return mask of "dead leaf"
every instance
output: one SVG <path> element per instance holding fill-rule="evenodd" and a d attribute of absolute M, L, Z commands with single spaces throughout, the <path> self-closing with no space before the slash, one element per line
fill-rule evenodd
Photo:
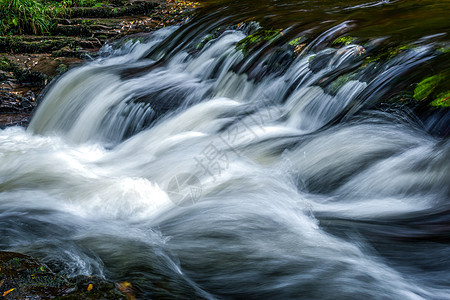
<path fill-rule="evenodd" d="M 17 288 L 13 288 L 9 290 L 4 292 L 2 296 L 4 297 L 5 296 L 16 289 Z"/>
<path fill-rule="evenodd" d="M 127 300 L 136 300 L 133 289 L 133 288 L 130 282 L 125 281 L 117 284 L 118 285 L 117 287 L 120 292 L 124 294 L 127 298 Z"/>

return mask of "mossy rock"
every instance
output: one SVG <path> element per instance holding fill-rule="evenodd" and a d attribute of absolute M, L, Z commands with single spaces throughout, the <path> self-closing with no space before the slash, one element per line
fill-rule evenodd
<path fill-rule="evenodd" d="M 126 44 L 129 43 L 134 44 L 139 42 L 140 43 L 144 43 L 147 39 L 148 41 L 149 35 L 146 33 L 137 33 L 139 34 L 130 35 L 115 41 L 115 42 L 111 44 L 113 48 L 114 49 L 118 49 L 122 47 Z"/>
<path fill-rule="evenodd" d="M 406 104 L 413 107 L 418 105 L 422 107 L 444 108 L 445 109 L 450 107 L 450 91 L 448 90 L 449 82 L 449 71 L 445 71 L 424 78 L 413 86 L 414 90 L 406 90 L 399 93 L 394 97 L 390 99 L 390 102 L 400 104 Z"/>
<path fill-rule="evenodd" d="M 73 292 L 74 288 L 65 278 L 55 274 L 45 265 L 31 257 L 17 253 L 9 252 L 0 252 L 0 294 L 6 299 L 24 299 L 28 297 L 32 297 L 36 299 L 48 298 L 52 296 L 63 296 Z"/>
<path fill-rule="evenodd" d="M 95 276 L 77 276 L 77 277 L 69 279 L 71 283 L 74 287 L 73 291 L 65 295 L 57 296 L 53 299 L 77 300 L 80 299 L 92 300 L 103 299 L 127 299 L 127 297 L 119 292 L 116 288 L 116 286 L 114 283 L 108 282 L 99 277 Z"/>
<path fill-rule="evenodd" d="M 305 36 L 301 36 L 292 40 L 288 43 L 291 46 L 295 46 L 293 47 L 297 46 L 306 41 L 306 37 Z"/>
<path fill-rule="evenodd" d="M 214 34 L 209 34 L 209 35 L 205 37 L 197 44 L 195 48 L 196 50 L 200 50 L 204 48 L 205 45 L 209 42 L 214 39 Z"/>
<path fill-rule="evenodd" d="M 74 46 L 78 39 L 73 38 L 69 37 L 65 38 L 43 37 L 37 38 L 35 37 L 28 39 L 25 37 L 0 37 L 0 52 L 27 53 L 45 53 L 52 52 L 67 46 Z"/>
<path fill-rule="evenodd" d="M 131 2 L 130 5 L 119 7 L 108 6 L 96 7 L 76 7 L 69 10 L 68 15 L 72 18 L 81 18 L 85 17 L 92 18 L 105 18 L 125 16 L 140 14 L 146 14 L 150 12 L 159 5 L 157 2 L 146 2 L 148 1 L 139 2 Z"/>
<path fill-rule="evenodd" d="M 90 26 L 86 24 L 76 24 L 72 25 L 59 25 L 52 29 L 52 34 L 56 35 L 75 36 L 89 36 L 93 33 L 92 32 L 91 26 Z"/>
<path fill-rule="evenodd" d="M 225 28 L 221 27 L 217 28 L 210 34 L 205 37 L 197 44 L 195 48 L 196 50 L 200 50 L 203 49 L 206 44 L 215 39 L 216 39 L 222 35 L 225 30 L 233 29 L 237 29 L 236 28 L 235 26 L 230 26 Z"/>
<path fill-rule="evenodd" d="M 279 35 L 280 37 L 281 30 L 277 29 L 273 29 L 267 30 L 260 28 L 254 33 L 239 41 L 236 45 L 236 49 L 240 50 L 245 54 L 246 54 L 256 47 L 262 44 L 269 42 L 269 43 L 276 39 Z"/>
<path fill-rule="evenodd" d="M 439 84 L 444 78 L 444 76 L 440 74 L 436 75 L 427 77 L 418 83 L 414 91 L 414 99 L 418 101 L 422 101 L 426 99 L 436 88 Z"/>
<path fill-rule="evenodd" d="M 99 299 L 128 299 L 117 290 L 114 284 L 106 281 L 98 277 L 93 277 L 81 276 L 70 279 L 54 273 L 44 264 L 29 256 L 12 252 L 0 252 L 0 295 L 5 299 Z"/>
<path fill-rule="evenodd" d="M 68 57 L 79 58 L 81 59 L 86 57 L 86 53 L 87 55 L 89 52 L 85 50 L 80 50 L 79 47 L 73 48 L 68 47 L 64 47 L 56 51 L 52 52 L 52 56 L 55 57 Z"/>
<path fill-rule="evenodd" d="M 415 104 L 416 102 L 413 97 L 414 95 L 413 91 L 401 91 L 390 99 L 389 102 L 399 105 L 410 104 Z"/>
<path fill-rule="evenodd" d="M 380 61 L 384 61 L 392 59 L 396 57 L 400 54 L 404 52 L 414 48 L 414 46 L 412 45 L 406 44 L 404 45 L 400 45 L 392 47 L 381 49 L 370 55 L 366 57 L 363 64 L 362 65 L 363 68 L 372 63 Z"/>
<path fill-rule="evenodd" d="M 430 104 L 431 106 L 436 107 L 441 107 L 446 108 L 450 107 L 450 91 L 445 91 L 447 92 L 440 93 L 435 100 L 433 100 Z"/>
<path fill-rule="evenodd" d="M 0 70 L 3 71 L 12 73 L 12 77 L 17 83 L 26 84 L 34 86 L 39 86 L 44 85 L 47 80 L 48 80 L 48 76 L 40 72 L 33 71 L 29 69 L 25 69 L 21 68 L 16 64 L 6 57 L 2 57 L 0 60 Z"/>
<path fill-rule="evenodd" d="M 345 46 L 349 45 L 355 41 L 356 39 L 354 37 L 348 36 L 344 36 L 336 39 L 332 42 L 332 46 Z"/>
<path fill-rule="evenodd" d="M 13 62 L 8 58 L 4 57 L 1 57 L 0 60 L 0 70 L 8 72 L 12 72 L 14 70 L 15 66 Z"/>
<path fill-rule="evenodd" d="M 450 92 L 448 89 L 450 82 L 450 70 L 445 70 L 440 73 L 425 77 L 419 82 L 415 85 L 414 92 L 413 96 L 415 101 L 420 102 L 427 103 L 433 107 L 437 107 L 448 108 L 450 105 L 449 97 L 450 99 Z"/>
<path fill-rule="evenodd" d="M 308 38 L 302 35 L 302 36 L 296 38 L 289 41 L 288 46 L 294 54 L 294 55 L 298 55 L 305 47 L 306 46 L 306 42 L 308 39 Z"/>
<path fill-rule="evenodd" d="M 334 95 L 346 84 L 357 77 L 357 74 L 355 73 L 348 73 L 340 76 L 333 81 L 330 86 L 330 93 Z"/>
<path fill-rule="evenodd" d="M 450 46 L 448 45 L 446 45 L 437 49 L 437 52 L 442 54 L 446 54 L 450 53 Z"/>

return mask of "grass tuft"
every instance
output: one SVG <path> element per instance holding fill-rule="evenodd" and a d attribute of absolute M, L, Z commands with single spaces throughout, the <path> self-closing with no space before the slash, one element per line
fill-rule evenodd
<path fill-rule="evenodd" d="M 51 29 L 55 26 L 54 18 L 66 15 L 71 7 L 97 7 L 109 3 L 109 0 L 21 0 L 0 0 L 0 35 L 27 34 L 40 34 L 49 33 Z"/>

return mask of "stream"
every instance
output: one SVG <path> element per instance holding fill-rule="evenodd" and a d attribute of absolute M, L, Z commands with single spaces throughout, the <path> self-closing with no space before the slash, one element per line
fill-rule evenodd
<path fill-rule="evenodd" d="M 63 275 L 98 275 L 113 281 L 129 281 L 136 289 L 138 299 L 198 298 L 203 299 L 450 299 L 450 171 L 449 110 L 444 108 L 414 110 L 409 106 L 388 101 L 429 75 L 445 73 L 450 67 L 448 52 L 449 40 L 448 1 L 350 1 L 208 0 L 188 22 L 105 46 L 98 57 L 56 79 L 45 92 L 28 128 L 12 127 L 0 130 L 0 250 L 21 252 L 39 258 Z M 378 60 L 373 57 L 384 48 L 394 51 Z"/>

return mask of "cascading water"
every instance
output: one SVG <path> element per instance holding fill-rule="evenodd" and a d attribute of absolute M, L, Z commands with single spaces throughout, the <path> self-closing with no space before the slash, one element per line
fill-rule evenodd
<path fill-rule="evenodd" d="M 128 280 L 138 287 L 140 298 L 212 298 L 401 299 L 450 299 L 449 190 L 450 145 L 448 139 L 434 132 L 446 132 L 441 119 L 425 126 L 411 111 L 394 106 L 379 106 L 405 75 L 436 59 L 435 40 L 422 39 L 394 59 L 364 69 L 365 52 L 379 40 L 369 41 L 366 47 L 350 43 L 339 48 L 328 47 L 331 40 L 357 25 L 346 20 L 328 28 L 316 36 L 296 55 L 287 55 L 280 45 L 299 35 L 292 27 L 269 43 L 246 52 L 238 43 L 258 29 L 257 23 L 249 22 L 231 26 L 246 14 L 241 12 L 233 18 L 201 17 L 180 27 L 170 27 L 151 33 L 143 40 L 105 47 L 99 58 L 69 72 L 54 83 L 47 92 L 27 130 L 15 127 L 0 131 L 0 249 L 18 251 L 37 256 L 66 274 L 100 275 L 112 280 Z M 342 9 L 377 9 L 390 1 L 372 2 L 352 1 L 351 5 Z"/>

